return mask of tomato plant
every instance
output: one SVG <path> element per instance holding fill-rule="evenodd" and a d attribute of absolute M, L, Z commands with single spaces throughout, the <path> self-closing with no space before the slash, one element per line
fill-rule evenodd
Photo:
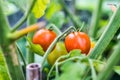
<path fill-rule="evenodd" d="M 56 37 L 56 33 L 51 30 L 45 29 L 41 29 L 35 33 L 33 37 L 33 43 L 36 44 L 40 44 L 43 48 L 45 52 L 49 46 Z"/>
<path fill-rule="evenodd" d="M 116 74 L 112 75 L 114 70 L 119 76 L 120 72 L 120 67 L 118 63 L 120 60 L 119 55 L 120 57 L 120 23 L 120 6 L 116 4 L 110 3 L 111 7 L 114 8 L 113 12 L 110 10 L 113 14 L 112 18 L 110 13 L 105 9 L 103 8 L 107 8 L 108 4 L 106 6 L 106 0 L 97 0 L 92 3 L 88 0 L 87 1 L 81 0 L 23 0 L 0 0 L 0 37 L 1 35 L 0 42 L 0 80 L 34 80 L 32 79 L 39 80 L 116 80 Z M 22 12 L 23 15 L 19 15 L 15 16 L 15 20 L 13 22 L 13 15 L 17 14 Z M 78 31 L 74 31 L 77 29 L 87 32 L 88 34 Z M 13 8 L 15 8 L 14 12 L 11 12 Z M 32 34 L 37 30 L 38 30 L 34 35 Z M 21 19 L 16 19 L 18 17 Z M 120 79 L 120 75 L 119 77 L 117 79 Z M 26 23 L 25 25 L 24 27 L 24 23 Z"/>
<path fill-rule="evenodd" d="M 70 34 L 66 36 L 65 41 L 65 45 L 67 49 L 68 52 L 74 49 L 80 49 L 82 53 L 88 54 L 88 53 L 90 49 L 90 40 L 87 34 L 83 32 L 74 32 L 70 33 Z"/>

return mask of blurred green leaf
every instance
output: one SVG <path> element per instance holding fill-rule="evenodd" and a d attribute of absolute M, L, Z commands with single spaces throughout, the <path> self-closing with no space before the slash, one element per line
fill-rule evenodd
<path fill-rule="evenodd" d="M 114 66 L 114 68 L 113 68 L 115 72 L 119 75 L 120 75 L 120 66 Z"/>
<path fill-rule="evenodd" d="M 47 7 L 47 6 L 50 2 L 50 0 L 37 0 L 32 10 L 32 11 L 37 19 L 38 18 L 39 18 L 43 16 Z"/>
<path fill-rule="evenodd" d="M 75 49 L 71 51 L 70 51 L 69 55 L 70 53 L 70 57 L 79 56 L 81 55 L 81 51 L 79 49 Z"/>
<path fill-rule="evenodd" d="M 67 62 L 66 63 L 62 65 L 61 69 L 63 73 L 60 75 L 61 76 L 54 80 L 82 80 L 82 76 L 84 75 L 85 67 L 86 69 L 86 64 L 84 63 L 77 62 L 75 63 L 71 61 Z"/>
<path fill-rule="evenodd" d="M 27 11 L 26 10 L 27 5 L 31 2 L 31 0 L 7 0 L 10 2 L 14 4 L 18 7 L 23 11 Z M 29 3 L 27 2 L 29 1 Z"/>
<path fill-rule="evenodd" d="M 0 49 L 0 80 L 10 80 L 9 71 L 8 73 L 7 65 L 5 61 L 5 59 L 3 53 L 1 49 L 1 46 Z"/>
<path fill-rule="evenodd" d="M 55 12 L 50 19 L 50 22 L 56 25 L 59 29 L 62 28 L 63 23 L 64 25 L 65 20 L 65 16 L 63 12 L 61 11 L 57 11 L 59 12 Z"/>
<path fill-rule="evenodd" d="M 50 5 L 49 5 L 47 10 L 46 11 L 45 17 L 48 21 L 50 19 L 53 14 L 61 10 L 61 6 L 59 2 L 58 1 L 60 0 L 51 0 Z"/>
<path fill-rule="evenodd" d="M 42 47 L 38 44 L 33 44 L 31 40 L 29 39 L 31 38 L 27 38 L 27 40 L 29 44 L 28 43 L 28 48 L 30 48 L 30 50 L 31 50 L 37 54 L 41 56 L 43 56 L 45 52 L 44 51 Z"/>
<path fill-rule="evenodd" d="M 3 0 L 1 1 L 3 6 L 3 10 L 5 14 L 6 16 L 7 14 L 7 16 L 12 14 L 18 11 L 17 7 L 13 4 L 5 0 Z"/>

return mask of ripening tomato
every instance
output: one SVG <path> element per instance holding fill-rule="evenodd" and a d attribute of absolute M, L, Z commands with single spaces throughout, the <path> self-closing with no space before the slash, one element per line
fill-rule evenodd
<path fill-rule="evenodd" d="M 52 65 L 55 63 L 55 62 L 60 56 L 68 54 L 68 53 L 65 46 L 64 42 L 57 42 L 56 46 L 55 47 L 51 53 L 50 52 L 47 59 L 49 64 Z"/>
<path fill-rule="evenodd" d="M 88 53 L 90 49 L 90 44 L 91 46 L 90 40 L 87 34 L 83 32 L 73 32 L 69 34 L 68 34 L 65 39 L 65 45 L 68 52 L 74 49 L 80 49 L 83 54 L 88 54 Z"/>
<path fill-rule="evenodd" d="M 42 47 L 45 52 L 49 46 L 53 41 L 56 37 L 56 33 L 51 30 L 45 29 L 41 29 L 35 33 L 33 37 L 33 43 L 36 44 L 40 44 Z"/>

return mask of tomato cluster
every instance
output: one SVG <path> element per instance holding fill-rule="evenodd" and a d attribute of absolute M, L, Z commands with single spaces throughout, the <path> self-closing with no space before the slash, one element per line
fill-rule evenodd
<path fill-rule="evenodd" d="M 48 61 L 51 65 L 54 64 L 54 63 L 58 57 L 61 57 L 59 56 L 64 55 L 71 51 L 71 50 L 75 49 L 79 49 L 82 51 L 80 52 L 87 55 L 89 52 L 91 45 L 90 39 L 89 38 L 87 34 L 83 32 L 73 32 L 69 34 L 65 37 L 65 41 L 63 42 L 58 42 L 51 53 L 48 55 Z M 41 29 L 35 33 L 33 37 L 33 43 L 36 44 L 40 44 L 42 47 L 45 52 L 47 50 L 49 46 L 53 41 L 56 37 L 56 33 L 54 31 L 46 29 Z"/>

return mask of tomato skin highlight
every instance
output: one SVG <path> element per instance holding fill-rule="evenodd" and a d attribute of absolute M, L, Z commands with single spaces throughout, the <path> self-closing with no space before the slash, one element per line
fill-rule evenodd
<path fill-rule="evenodd" d="M 42 47 L 45 52 L 49 46 L 53 41 L 56 37 L 56 33 L 51 30 L 45 29 L 41 29 L 35 33 L 33 37 L 33 43 L 36 44 L 40 44 Z"/>
<path fill-rule="evenodd" d="M 91 46 L 90 40 L 87 34 L 83 32 L 71 32 L 73 33 L 68 34 L 65 39 L 65 45 L 68 52 L 69 52 L 74 49 L 80 49 L 83 54 L 88 54 L 88 53 L 90 49 L 90 44 Z"/>

